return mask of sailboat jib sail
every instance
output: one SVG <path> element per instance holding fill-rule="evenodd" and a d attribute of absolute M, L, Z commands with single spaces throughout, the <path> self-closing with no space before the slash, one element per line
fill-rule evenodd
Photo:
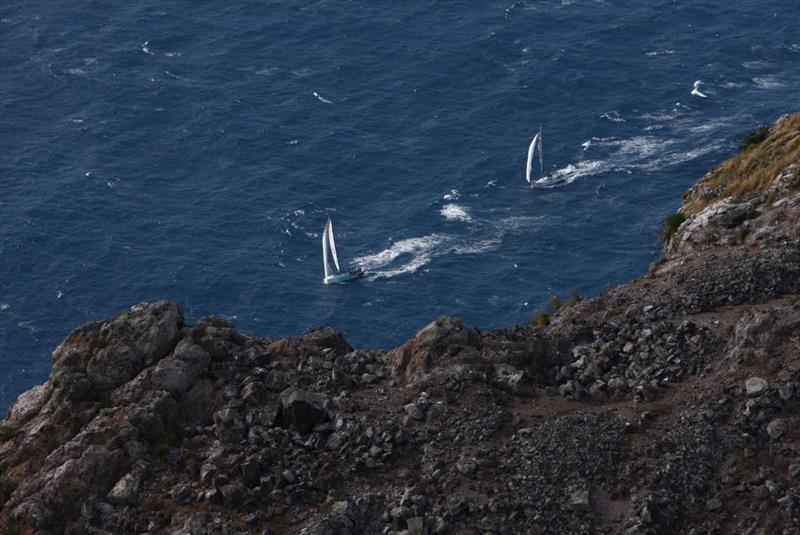
<path fill-rule="evenodd" d="M 541 127 L 532 140 L 529 146 L 528 151 L 526 165 L 526 179 L 529 184 L 533 184 L 532 176 L 533 159 L 538 148 L 540 167 L 540 172 L 544 175 L 543 166 L 542 141 Z"/>
<path fill-rule="evenodd" d="M 337 283 L 345 283 L 363 277 L 364 273 L 360 267 L 356 267 L 344 272 L 341 271 L 333 233 L 332 220 L 328 216 L 322 236 L 324 279 L 324 284 Z M 333 263 L 335 270 L 331 269 L 330 261 L 329 257 L 332 257 Z"/>

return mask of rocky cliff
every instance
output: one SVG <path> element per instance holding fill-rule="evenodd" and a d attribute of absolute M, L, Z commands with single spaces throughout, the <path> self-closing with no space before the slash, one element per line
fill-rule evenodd
<path fill-rule="evenodd" d="M 431 533 L 798 533 L 800 521 L 800 114 L 782 119 L 730 161 L 714 169 L 687 193 L 662 258 L 644 277 L 589 300 L 575 300 L 531 325 L 484 332 L 445 316 L 429 324 L 405 344 L 391 351 L 355 351 L 340 334 L 326 328 L 279 340 L 246 336 L 225 320 L 209 317 L 187 325 L 179 306 L 168 301 L 138 304 L 117 317 L 80 326 L 54 350 L 50 379 L 20 396 L 0 424 L 0 523 L 5 533 L 305 533 L 310 534 Z"/>

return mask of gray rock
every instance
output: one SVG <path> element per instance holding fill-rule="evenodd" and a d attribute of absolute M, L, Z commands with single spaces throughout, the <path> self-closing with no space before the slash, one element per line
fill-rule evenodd
<path fill-rule="evenodd" d="M 768 385 L 767 381 L 759 377 L 749 377 L 745 382 L 746 394 L 751 397 L 755 397 L 760 395 L 764 393 L 768 389 Z"/>
<path fill-rule="evenodd" d="M 444 411 L 444 403 L 438 401 L 431 404 L 428 409 L 426 413 L 425 418 L 426 422 L 430 422 L 435 420 L 439 418 Z"/>
<path fill-rule="evenodd" d="M 262 382 L 252 382 L 247 384 L 242 388 L 241 395 L 242 400 L 252 405 L 258 405 L 267 398 L 267 388 Z"/>
<path fill-rule="evenodd" d="M 406 520 L 407 528 L 409 535 L 426 535 L 425 526 L 423 517 L 411 517 Z"/>
<path fill-rule="evenodd" d="M 477 469 L 477 464 L 475 460 L 470 458 L 463 458 L 456 462 L 456 466 L 457 470 L 461 473 L 466 475 L 474 473 Z"/>
<path fill-rule="evenodd" d="M 786 423 L 785 419 L 781 418 L 776 418 L 769 422 L 767 426 L 767 432 L 771 439 L 776 440 L 783 436 L 786 431 Z"/>
<path fill-rule="evenodd" d="M 213 417 L 216 435 L 223 442 L 237 443 L 243 440 L 246 436 L 246 427 L 242 418 L 238 410 L 231 408 L 225 408 L 214 413 Z"/>
<path fill-rule="evenodd" d="M 789 465 L 789 476 L 796 480 L 800 480 L 800 463 L 793 463 Z"/>
<path fill-rule="evenodd" d="M 620 377 L 612 377 L 608 382 L 608 389 L 613 392 L 619 391 L 623 391 L 627 390 L 628 384 L 624 378 Z"/>
<path fill-rule="evenodd" d="M 423 420 L 425 416 L 423 412 L 417 404 L 413 403 L 410 403 L 404 406 L 405 411 L 408 415 L 417 420 Z"/>
<path fill-rule="evenodd" d="M 332 505 L 330 510 L 330 514 L 334 516 L 342 516 L 347 514 L 349 507 L 349 501 L 337 501 Z"/>
<path fill-rule="evenodd" d="M 280 395 L 280 402 L 273 421 L 273 425 L 284 428 L 293 429 L 302 434 L 306 434 L 312 431 L 315 426 L 330 420 L 330 401 L 328 397 L 322 394 L 311 393 L 292 387 L 283 391 Z"/>
<path fill-rule="evenodd" d="M 134 505 L 138 503 L 144 480 L 147 474 L 147 465 L 143 463 L 137 463 L 133 470 L 121 477 L 107 495 L 109 502 L 115 505 Z"/>
<path fill-rule="evenodd" d="M 571 493 L 569 499 L 568 508 L 574 511 L 586 512 L 590 509 L 589 498 L 589 493 L 587 488 L 578 488 Z"/>
<path fill-rule="evenodd" d="M 16 401 L 9 410 L 6 422 L 11 426 L 17 427 L 29 420 L 38 413 L 47 400 L 48 396 L 52 391 L 51 385 L 47 382 L 43 384 L 32 388 L 19 395 Z"/>

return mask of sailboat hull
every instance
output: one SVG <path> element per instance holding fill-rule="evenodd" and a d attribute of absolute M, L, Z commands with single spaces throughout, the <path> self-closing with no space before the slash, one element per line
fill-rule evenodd
<path fill-rule="evenodd" d="M 353 273 L 347 272 L 338 274 L 330 275 L 324 278 L 324 284 L 342 284 L 356 280 L 363 277 L 364 273 L 359 273 L 355 274 Z"/>

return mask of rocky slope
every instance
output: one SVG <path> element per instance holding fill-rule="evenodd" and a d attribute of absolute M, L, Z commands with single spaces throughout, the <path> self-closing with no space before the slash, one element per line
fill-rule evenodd
<path fill-rule="evenodd" d="M 55 349 L 48 382 L 21 395 L 0 425 L 0 525 L 6 533 L 295 533 L 318 534 L 407 533 L 798 533 L 800 522 L 800 114 L 775 123 L 767 140 L 745 150 L 750 167 L 720 166 L 688 192 L 682 210 L 688 217 L 676 230 L 661 259 L 646 276 L 594 298 L 569 304 L 536 325 L 482 332 L 445 316 L 428 325 L 405 344 L 391 351 L 355 351 L 340 334 L 326 327 L 280 340 L 248 337 L 220 318 L 208 317 L 188 326 L 178 305 L 167 301 L 137 305 L 117 317 L 78 327 Z M 745 173 L 772 175 L 749 183 Z"/>

